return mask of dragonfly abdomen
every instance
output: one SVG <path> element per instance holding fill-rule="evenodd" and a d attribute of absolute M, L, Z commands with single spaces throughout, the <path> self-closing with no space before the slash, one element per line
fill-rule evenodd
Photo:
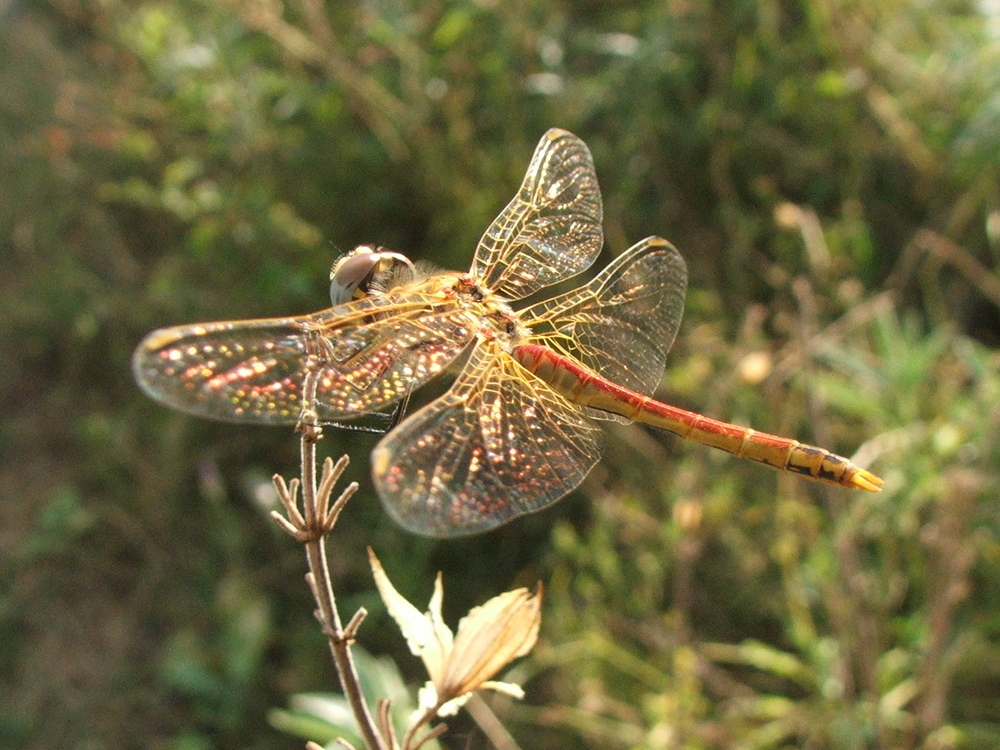
<path fill-rule="evenodd" d="M 739 457 L 802 475 L 817 481 L 857 489 L 879 491 L 882 480 L 854 464 L 849 460 L 824 449 L 717 420 L 664 403 L 611 382 L 547 347 L 535 344 L 525 344 L 516 348 L 513 354 L 519 363 L 573 403 L 619 415 L 634 421 L 665 430 L 684 438 L 720 449 Z"/>

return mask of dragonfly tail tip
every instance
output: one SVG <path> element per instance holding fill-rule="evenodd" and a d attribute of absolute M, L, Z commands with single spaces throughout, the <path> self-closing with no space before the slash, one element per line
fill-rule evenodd
<path fill-rule="evenodd" d="M 882 479 L 875 475 L 863 469 L 857 468 L 855 473 L 848 478 L 848 486 L 854 489 L 860 489 L 875 492 L 880 492 L 884 483 Z"/>

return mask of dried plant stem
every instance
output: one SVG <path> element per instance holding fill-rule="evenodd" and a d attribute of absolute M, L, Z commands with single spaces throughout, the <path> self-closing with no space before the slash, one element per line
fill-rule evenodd
<path fill-rule="evenodd" d="M 473 694 L 466 704 L 465 708 L 496 750 L 520 750 L 516 741 L 491 708 L 479 694 Z"/>
<path fill-rule="evenodd" d="M 422 745 L 447 731 L 447 724 L 439 724 L 431 729 L 420 739 L 416 741 L 416 734 L 422 726 L 429 725 L 436 715 L 440 705 L 433 707 L 426 709 L 422 715 L 413 722 L 405 734 L 403 740 L 402 747 L 406 750 L 418 750 Z"/>
<path fill-rule="evenodd" d="M 332 529 L 344 505 L 357 489 L 356 482 L 347 486 L 331 506 L 330 500 L 334 486 L 348 464 L 348 456 L 343 456 L 334 464 L 330 458 L 325 459 L 319 485 L 316 481 L 316 445 L 321 436 L 314 405 L 316 385 L 315 372 L 309 371 L 304 382 L 304 409 L 297 429 L 300 433 L 301 477 L 286 483 L 282 477 L 275 475 L 273 481 L 287 513 L 287 519 L 276 512 L 271 514 L 281 526 L 305 546 L 309 569 L 307 579 L 318 606 L 316 614 L 327 637 L 343 691 L 350 705 L 360 732 L 369 750 L 388 750 L 388 745 L 379 733 L 361 691 L 359 679 L 351 650 L 358 629 L 366 614 L 363 609 L 358 611 L 344 629 L 336 604 L 325 553 L 325 537 Z M 302 491 L 302 513 L 298 509 L 297 496 L 300 486 Z"/>

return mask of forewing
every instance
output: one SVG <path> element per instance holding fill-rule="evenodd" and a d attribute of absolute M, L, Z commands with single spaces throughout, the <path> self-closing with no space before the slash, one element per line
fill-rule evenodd
<path fill-rule="evenodd" d="M 576 407 L 525 371 L 490 342 L 475 349 L 465 369 L 447 393 L 403 421 L 380 442 L 371 456 L 374 483 L 387 510 L 404 528 L 428 536 L 458 536 L 484 531 L 550 504 L 576 488 L 600 457 L 599 429 Z"/>
<path fill-rule="evenodd" d="M 485 232 L 477 248 L 471 273 L 487 287 L 510 299 L 521 299 L 546 286 L 573 276 L 590 266 L 600 251 L 603 242 L 601 198 L 591 154 L 581 139 L 563 130 L 551 129 L 543 137 L 537 147 L 518 193 Z"/>
<path fill-rule="evenodd" d="M 414 305 L 412 297 L 406 305 L 378 320 L 344 328 L 337 325 L 337 315 L 331 315 L 332 331 L 320 320 L 317 333 L 320 344 L 320 367 L 317 379 L 317 412 L 321 421 L 335 420 L 372 412 L 381 412 L 395 405 L 431 378 L 443 371 L 472 341 L 476 328 L 467 313 L 451 302 L 442 303 L 440 296 L 427 297 L 427 304 Z"/>
<path fill-rule="evenodd" d="M 669 243 L 657 237 L 650 237 L 638 243 L 617 258 L 587 285 L 571 292 L 551 298 L 522 311 L 521 318 L 532 330 L 532 340 L 570 356 L 609 380 L 646 395 L 652 394 L 662 378 L 667 354 L 675 338 L 682 318 L 687 282 L 686 266 L 678 251 Z"/>
<path fill-rule="evenodd" d="M 366 298 L 310 316 L 201 324 L 164 329 L 149 334 L 133 355 L 133 372 L 141 387 L 155 399 L 180 410 L 212 419 L 263 424 L 294 424 L 301 413 L 302 388 L 307 371 L 317 372 L 316 409 L 321 422 L 345 420 L 364 414 L 386 414 L 411 391 L 445 367 L 471 341 L 472 333 L 464 312 L 432 295 L 400 294 Z"/>

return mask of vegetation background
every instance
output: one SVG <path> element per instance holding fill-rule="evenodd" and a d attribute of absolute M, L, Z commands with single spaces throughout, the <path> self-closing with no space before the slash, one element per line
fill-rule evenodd
<path fill-rule="evenodd" d="M 282 0 L 6 0 L 0 3 L 0 410 L 0 745 L 7 748 L 295 748 L 302 742 L 267 724 L 295 692 L 333 690 L 334 678 L 303 579 L 302 552 L 267 519 L 269 475 L 296 469 L 298 444 L 291 432 L 209 423 L 170 412 L 139 394 L 128 369 L 131 350 L 149 329 L 190 321 L 301 313 L 323 308 L 331 260 L 358 243 L 378 243 L 449 268 L 466 268 L 479 235 L 515 192 L 537 139 L 552 125 L 575 131 L 592 148 L 605 200 L 606 260 L 650 233 L 670 238 L 687 257 L 692 281 L 686 319 L 660 393 L 675 403 L 852 454 L 886 479 L 885 491 L 872 497 L 825 489 L 637 428 L 610 430 L 607 456 L 581 489 L 556 507 L 474 540 L 435 543 L 404 534 L 385 518 L 366 478 L 374 436 L 328 431 L 323 450 L 353 456 L 352 477 L 363 483 L 331 541 L 331 560 L 345 612 L 367 605 L 363 647 L 396 658 L 411 682 L 422 678 L 376 599 L 363 551 L 370 543 L 402 592 L 421 603 L 442 568 L 451 618 L 500 590 L 546 582 L 543 642 L 520 668 L 528 699 L 497 708 L 521 746 L 619 748 L 995 748 L 1000 746 L 1000 552 L 997 503 L 1000 409 L 1000 9 L 990 0 L 860 3 L 852 0 L 594 1 Z M 468 725 L 453 746 L 485 745 Z"/>

